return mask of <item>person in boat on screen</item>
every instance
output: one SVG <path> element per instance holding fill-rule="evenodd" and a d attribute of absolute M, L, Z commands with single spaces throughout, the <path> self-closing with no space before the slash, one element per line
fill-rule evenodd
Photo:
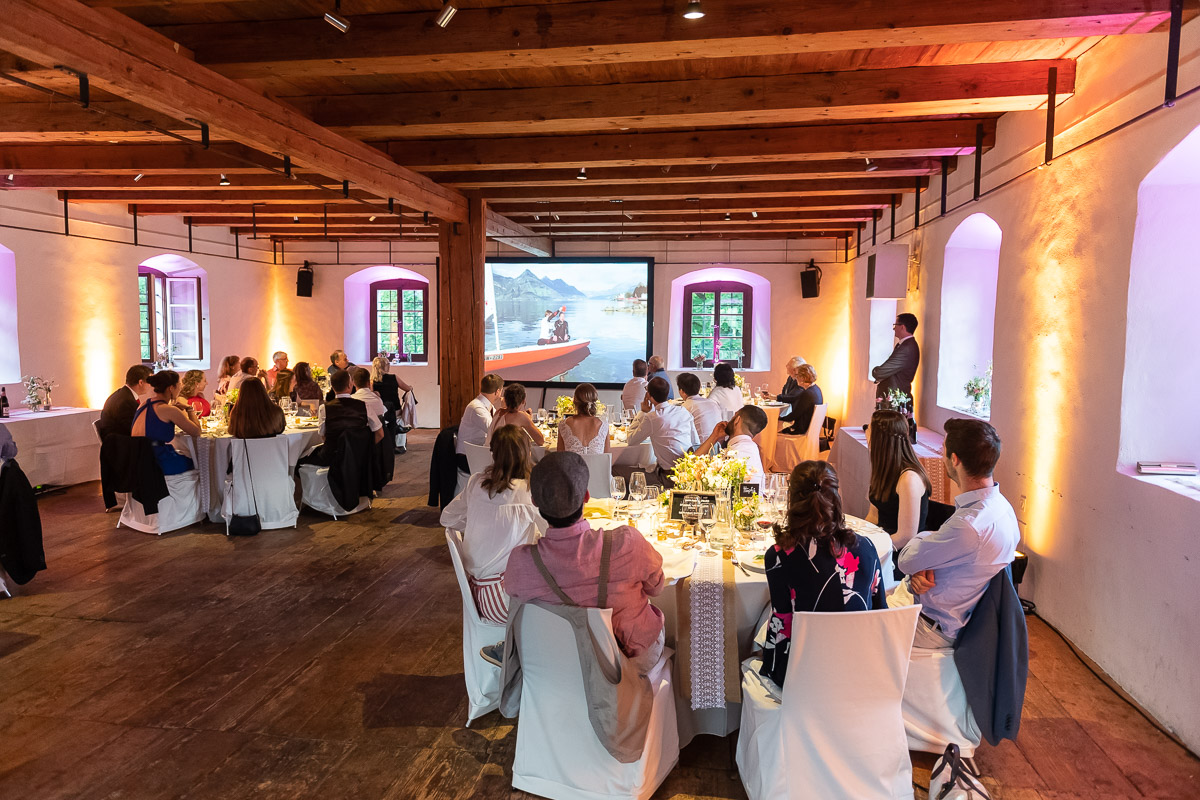
<path fill-rule="evenodd" d="M 554 339 L 559 342 L 566 342 L 570 340 L 569 328 L 565 313 L 565 305 L 557 313 L 557 321 L 555 322 Z"/>
<path fill-rule="evenodd" d="M 565 333 L 565 320 L 555 321 L 565 311 L 564 307 L 557 311 L 550 309 L 545 310 L 544 318 L 540 321 L 539 338 L 537 344 L 542 345 L 567 341 L 560 335 Z"/>

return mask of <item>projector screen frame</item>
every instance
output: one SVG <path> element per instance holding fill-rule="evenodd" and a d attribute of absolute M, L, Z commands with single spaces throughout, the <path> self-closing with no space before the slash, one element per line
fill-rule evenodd
<path fill-rule="evenodd" d="M 645 264 L 647 272 L 646 354 L 642 357 L 648 360 L 652 351 L 655 314 L 655 258 L 650 256 L 640 257 L 623 256 L 619 257 L 522 257 L 504 256 L 484 258 L 486 263 L 495 264 L 557 264 L 561 265 L 582 264 Z M 514 381 L 528 388 L 545 389 L 573 389 L 585 381 Z M 620 390 L 625 386 L 624 382 L 595 382 L 591 384 L 598 390 Z M 489 373 L 486 360 L 484 366 L 484 373 Z"/>

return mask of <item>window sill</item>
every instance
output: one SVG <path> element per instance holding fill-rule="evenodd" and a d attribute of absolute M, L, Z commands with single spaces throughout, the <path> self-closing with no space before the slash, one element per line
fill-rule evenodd
<path fill-rule="evenodd" d="M 939 404 L 938 408 L 942 410 L 974 419 L 978 419 L 984 421 L 990 421 L 990 406 L 979 412 L 972 411 L 969 406 L 948 406 Z"/>
<path fill-rule="evenodd" d="M 1136 465 L 1118 467 L 1118 473 L 1141 483 L 1157 486 L 1173 493 L 1187 497 L 1193 500 L 1200 501 L 1200 476 L 1158 475 L 1143 475 L 1136 472 Z"/>
<path fill-rule="evenodd" d="M 208 358 L 196 360 L 175 360 L 173 368 L 176 372 L 182 373 L 192 369 L 207 370 L 212 367 Z M 143 365 L 154 368 L 153 362 L 141 361 Z"/>

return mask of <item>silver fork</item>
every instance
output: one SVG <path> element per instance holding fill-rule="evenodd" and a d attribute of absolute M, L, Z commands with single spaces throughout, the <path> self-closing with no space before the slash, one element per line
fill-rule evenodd
<path fill-rule="evenodd" d="M 743 564 L 742 565 L 736 555 L 736 552 L 731 552 L 731 559 L 732 563 L 737 566 L 748 578 L 750 574 Z"/>

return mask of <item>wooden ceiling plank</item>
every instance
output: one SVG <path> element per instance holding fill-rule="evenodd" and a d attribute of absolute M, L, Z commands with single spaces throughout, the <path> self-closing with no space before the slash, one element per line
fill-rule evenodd
<path fill-rule="evenodd" d="M 534 202 L 494 203 L 494 210 L 504 214 L 538 214 L 557 213 L 563 216 L 573 214 L 613 213 L 618 210 L 634 213 L 695 213 L 699 205 L 704 212 L 726 212 L 764 210 L 784 211 L 862 209 L 881 209 L 889 206 L 892 198 L 890 194 L 872 195 L 798 196 L 782 198 L 773 197 L 737 196 L 713 199 L 691 204 L 681 197 L 664 200 L 622 200 L 619 205 L 612 200 L 592 201 L 569 200 Z"/>
<path fill-rule="evenodd" d="M 618 227 L 623 224 L 632 226 L 663 223 L 700 223 L 704 224 L 724 222 L 724 212 L 704 212 L 665 214 L 628 214 L 560 215 L 554 225 L 591 226 L 609 226 Z M 816 225 L 826 224 L 831 225 L 869 221 L 876 212 L 872 210 L 854 210 L 811 212 L 796 211 L 792 212 L 759 212 L 755 219 L 746 211 L 738 211 L 732 221 L 745 222 L 756 221 L 760 223 L 773 222 L 810 223 Z M 526 224 L 535 228 L 539 225 L 546 225 L 553 216 L 544 211 L 537 220 L 528 215 L 519 217 Z M 518 216 L 509 214 L 510 219 Z"/>
<path fill-rule="evenodd" d="M 553 246 L 548 238 L 526 226 L 509 219 L 488 208 L 485 203 L 485 222 L 488 237 L 502 241 L 525 252 L 541 256 L 551 256 L 553 252 Z"/>
<path fill-rule="evenodd" d="M 707 199 L 744 195 L 763 197 L 783 197 L 797 195 L 818 195 L 902 193 L 915 191 L 915 184 L 919 181 L 924 189 L 928 184 L 928 178 L 883 177 L 831 180 L 719 182 L 718 181 L 669 184 L 588 185 L 590 181 L 575 186 L 527 187 L 505 187 L 481 190 L 482 195 L 494 202 L 511 202 L 520 200 L 587 199 L 623 199 L 631 197 L 657 199 L 674 197 Z"/>
<path fill-rule="evenodd" d="M 0 150 L 0 172 L 17 174 L 64 175 L 99 175 L 220 174 L 237 174 L 261 172 L 261 168 L 246 164 L 246 159 L 274 169 L 282 169 L 282 160 L 235 143 L 222 143 L 209 149 L 185 144 L 136 144 L 118 145 L 48 144 L 38 145 L 28 144 L 8 145 Z M 0 121 L 6 109 L 0 107 Z"/>

